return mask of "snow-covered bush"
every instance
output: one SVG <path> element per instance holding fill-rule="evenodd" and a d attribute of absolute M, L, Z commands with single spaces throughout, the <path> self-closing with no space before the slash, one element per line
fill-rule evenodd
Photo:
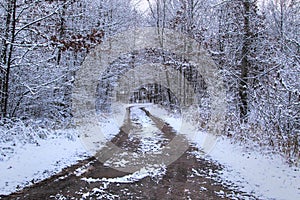
<path fill-rule="evenodd" d="M 46 125 L 48 124 L 41 121 L 34 121 L 32 120 L 24 121 L 17 119 L 12 120 L 7 119 L 0 121 L 0 161 L 8 158 L 14 153 L 14 149 L 18 148 L 22 148 L 25 144 L 31 144 L 39 146 L 39 142 L 43 140 L 47 140 L 62 137 L 72 140 L 74 139 L 74 131 L 65 129 L 56 130 Z"/>

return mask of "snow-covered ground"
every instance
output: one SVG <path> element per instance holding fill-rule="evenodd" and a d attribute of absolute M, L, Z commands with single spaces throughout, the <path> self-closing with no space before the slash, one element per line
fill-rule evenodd
<path fill-rule="evenodd" d="M 285 163 L 283 158 L 277 155 L 271 155 L 267 156 L 256 150 L 246 150 L 240 146 L 235 144 L 232 144 L 230 140 L 223 138 L 224 139 L 219 139 L 213 150 L 209 153 L 209 157 L 219 163 L 225 166 L 225 170 L 222 171 L 220 177 L 229 184 L 233 183 L 239 186 L 240 190 L 244 191 L 251 194 L 252 193 L 256 196 L 260 197 L 263 199 L 282 199 L 289 200 L 300 199 L 300 169 L 296 167 L 289 167 L 287 163 Z"/>
<path fill-rule="evenodd" d="M 78 137 L 69 133 L 65 133 L 65 136 L 61 135 L 48 135 L 45 139 L 35 138 L 35 143 L 31 143 L 19 144 L 16 140 L 15 146 L 11 146 L 12 152 L 6 154 L 5 159 L 0 160 L 0 194 L 9 194 L 26 186 L 31 185 L 39 181 L 47 178 L 59 172 L 64 168 L 73 164 L 75 164 L 80 160 L 85 159 L 88 155 L 81 142 Z M 5 144 L 0 144 L 1 150 L 5 149 Z"/>
<path fill-rule="evenodd" d="M 195 155 L 223 165 L 224 169 L 218 173 L 218 178 L 229 185 L 236 186 L 242 191 L 246 192 L 262 199 L 276 199 L 289 200 L 300 199 L 300 168 L 288 166 L 280 156 L 274 155 L 264 155 L 256 149 L 246 149 L 226 138 L 217 138 L 197 130 L 190 122 L 187 122 L 178 116 L 172 116 L 158 106 L 147 104 L 146 107 L 152 114 L 166 121 L 179 132 L 186 135 L 189 140 L 196 146 L 204 150 L 200 152 L 194 152 Z M 12 146 L 8 147 L 13 150 L 6 159 L 0 159 L 0 194 L 8 194 L 40 180 L 44 179 L 58 172 L 65 167 L 73 164 L 91 154 L 86 151 L 84 142 L 69 130 L 68 137 L 63 134 L 36 140 L 36 142 Z M 119 105 L 116 109 L 115 115 L 108 117 L 101 124 L 102 131 L 108 133 L 104 136 L 108 139 L 118 132 L 118 126 L 123 123 L 126 105 Z M 121 182 L 136 181 L 144 177 L 150 175 L 146 168 L 129 176 L 105 180 L 108 182 Z M 163 175 L 165 167 L 158 167 L 150 170 L 151 174 L 158 170 L 157 174 Z M 0 143 L 1 151 L 6 148 L 7 143 Z M 138 109 L 132 109 L 132 112 L 139 112 Z M 85 181 L 98 181 L 94 180 L 86 179 Z M 143 122 L 143 118 L 138 120 Z M 148 123 L 147 118 L 144 123 Z M 201 169 L 194 169 L 196 171 Z"/>
<path fill-rule="evenodd" d="M 192 124 L 183 120 L 182 123 L 179 124 L 176 118 L 170 116 L 166 111 L 156 106 L 154 107 L 149 107 L 148 109 L 152 114 L 162 118 L 178 131 L 186 135 L 188 139 L 200 149 L 204 148 L 206 149 L 205 153 L 201 152 L 194 152 L 200 157 L 219 163 L 225 167 L 219 174 L 219 178 L 230 185 L 238 186 L 239 190 L 263 199 L 290 200 L 300 199 L 300 167 L 290 167 L 281 156 L 272 154 L 267 155 L 254 148 L 245 148 L 233 142 L 229 139 L 219 137 L 214 140 L 214 136 L 196 130 Z"/>
<path fill-rule="evenodd" d="M 162 165 L 159 165 L 155 166 L 150 166 L 144 167 L 137 171 L 129 175 L 126 175 L 122 177 L 110 178 L 103 178 L 99 179 L 89 178 L 82 178 L 81 180 L 85 181 L 89 183 L 98 182 L 103 184 L 99 187 L 95 188 L 90 192 L 84 193 L 82 193 L 82 198 L 85 199 L 89 197 L 95 193 L 100 193 L 101 195 L 102 196 L 98 195 L 97 199 L 114 199 L 114 197 L 119 197 L 117 196 L 110 195 L 105 192 L 105 191 L 110 183 L 133 183 L 138 181 L 146 177 L 150 177 L 153 179 L 158 179 L 165 175 L 166 171 L 166 166 Z"/>

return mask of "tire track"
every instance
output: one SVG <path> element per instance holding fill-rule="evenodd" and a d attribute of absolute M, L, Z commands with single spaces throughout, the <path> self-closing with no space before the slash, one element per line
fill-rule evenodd
<path fill-rule="evenodd" d="M 243 193 L 213 179 L 222 169 L 222 166 L 216 164 L 195 156 L 194 153 L 200 150 L 190 145 L 186 151 L 174 162 L 166 167 L 166 172 L 161 178 L 146 177 L 136 181 L 128 183 L 106 182 L 104 178 L 111 178 L 122 177 L 130 174 L 110 167 L 104 162 L 100 162 L 96 157 L 92 157 L 79 162 L 78 164 L 65 168 L 62 172 L 27 188 L 7 196 L 1 196 L 0 199 L 84 199 L 215 199 L 232 199 L 231 196 L 240 196 L 240 198 L 257 199 L 254 197 Z M 119 132 L 110 142 L 124 150 L 136 151 L 143 141 L 137 139 L 133 144 L 130 140 L 130 134 L 137 128 L 130 116 L 132 107 L 129 107 L 126 112 L 126 117 L 124 123 Z M 140 108 L 152 121 L 156 128 L 161 130 L 161 134 L 165 137 L 163 140 L 170 141 L 178 138 L 176 131 L 168 124 L 158 117 L 154 116 L 144 108 Z M 107 153 L 106 161 L 115 156 L 119 159 L 124 157 L 120 156 L 121 152 L 110 152 L 106 148 Z M 172 151 L 176 150 L 180 146 L 171 146 L 171 150 L 168 149 L 161 152 L 163 155 L 168 153 L 172 156 Z M 188 142 L 184 136 L 179 137 L 182 143 Z M 89 178 L 96 181 L 85 181 Z M 161 144 L 164 148 L 166 144 L 162 142 Z M 158 162 L 163 162 L 163 160 L 158 160 Z M 152 162 L 150 158 L 149 162 Z"/>

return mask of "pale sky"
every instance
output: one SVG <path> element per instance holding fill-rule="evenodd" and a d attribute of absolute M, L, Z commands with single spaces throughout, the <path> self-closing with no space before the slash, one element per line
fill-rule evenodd
<path fill-rule="evenodd" d="M 133 4 L 136 6 L 137 10 L 141 12 L 142 13 L 144 13 L 149 7 L 148 1 L 146 0 L 133 0 Z M 150 0 L 151 3 L 152 0 Z"/>
<path fill-rule="evenodd" d="M 149 9 L 149 5 L 148 0 L 132 0 L 133 4 L 136 8 L 136 9 L 142 13 L 146 12 L 147 9 Z M 258 7 L 261 7 L 263 3 L 263 2 L 267 2 L 269 0 L 258 0 Z M 151 5 L 152 3 L 155 0 L 150 0 Z"/>

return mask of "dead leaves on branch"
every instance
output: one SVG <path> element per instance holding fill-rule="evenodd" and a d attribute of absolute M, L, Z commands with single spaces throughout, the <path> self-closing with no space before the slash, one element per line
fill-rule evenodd
<path fill-rule="evenodd" d="M 97 30 L 93 29 L 90 34 L 86 34 L 86 35 L 81 34 L 73 35 L 68 38 L 60 39 L 55 35 L 51 36 L 50 39 L 51 43 L 53 46 L 57 46 L 60 50 L 65 51 L 69 50 L 77 52 L 84 51 L 88 51 L 93 47 L 96 45 L 101 43 L 105 33 L 104 32 L 103 30 Z"/>

